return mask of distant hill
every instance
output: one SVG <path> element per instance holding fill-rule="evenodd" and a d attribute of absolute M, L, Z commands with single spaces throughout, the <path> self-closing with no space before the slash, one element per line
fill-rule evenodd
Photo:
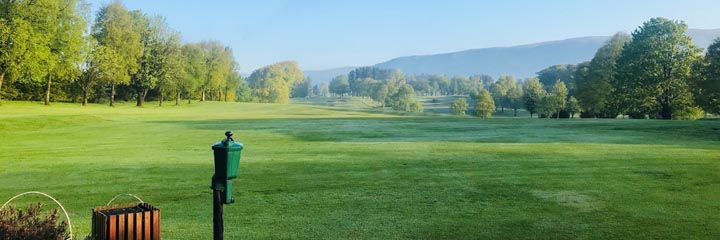
<path fill-rule="evenodd" d="M 584 37 L 516 46 L 475 49 L 449 53 L 430 55 L 400 57 L 374 65 L 378 67 L 398 69 L 407 74 L 432 74 L 463 75 L 486 74 L 496 77 L 502 74 L 513 74 L 518 77 L 532 77 L 538 71 L 555 64 L 573 64 L 591 60 L 596 51 L 609 40 L 610 36 L 597 36 L 593 37 Z M 692 37 L 695 44 L 706 49 L 711 43 L 713 39 L 720 37 L 720 29 L 705 30 L 701 29 L 690 29 L 687 34 Z M 305 75 L 311 77 L 315 83 L 328 82 L 337 75 L 345 74 L 354 69 L 354 66 L 336 69 L 316 71 L 305 71 Z"/>
<path fill-rule="evenodd" d="M 534 76 L 536 72 L 552 65 L 559 64 L 572 64 L 591 60 L 597 50 L 608 41 L 610 37 L 602 36 L 598 37 L 585 37 L 510 47 L 504 47 L 477 49 L 435 55 L 413 56 L 396 58 L 374 66 L 399 69 L 407 74 L 436 74 L 459 75 L 487 74 L 496 77 L 502 74 L 513 74 L 519 77 L 527 77 Z M 695 44 L 706 49 L 714 38 L 720 37 L 720 29 L 708 30 L 690 29 L 687 34 L 692 37 Z"/>

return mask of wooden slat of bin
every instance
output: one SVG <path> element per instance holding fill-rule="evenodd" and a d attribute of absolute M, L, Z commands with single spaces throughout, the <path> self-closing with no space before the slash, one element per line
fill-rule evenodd
<path fill-rule="evenodd" d="M 124 213 L 120 213 L 119 215 L 118 213 L 118 235 L 117 239 L 122 239 L 122 240 L 126 239 L 125 235 L 126 231 L 125 220 L 126 216 Z"/>
<path fill-rule="evenodd" d="M 151 239 L 151 212 L 147 211 L 145 211 L 143 212 L 144 226 L 143 231 L 144 235 L 144 239 L 149 240 Z"/>
<path fill-rule="evenodd" d="M 100 233 L 98 237 L 99 239 L 104 240 L 108 239 L 107 225 L 108 223 L 107 219 L 108 220 L 106 216 L 102 214 L 100 214 L 99 217 L 99 222 L 100 220 L 99 227 Z"/>
<path fill-rule="evenodd" d="M 135 230 L 136 228 L 135 235 L 135 239 L 140 240 L 142 239 L 142 230 L 143 224 L 142 213 L 138 212 L 134 214 L 135 216 Z"/>
<path fill-rule="evenodd" d="M 110 215 L 109 217 L 108 226 L 109 224 L 108 228 L 109 240 L 117 240 L 117 216 L 115 215 Z"/>
<path fill-rule="evenodd" d="M 153 227 L 152 232 L 153 240 L 159 240 L 160 238 L 160 214 L 159 210 L 153 210 L 152 213 L 152 225 Z"/>
<path fill-rule="evenodd" d="M 130 240 L 134 240 L 135 238 L 135 231 L 136 231 L 134 227 L 135 226 L 134 219 L 134 213 L 129 213 L 126 215 L 127 221 L 127 237 L 126 239 Z"/>

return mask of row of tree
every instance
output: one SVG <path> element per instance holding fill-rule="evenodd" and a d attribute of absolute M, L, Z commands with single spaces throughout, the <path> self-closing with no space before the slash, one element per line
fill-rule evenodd
<path fill-rule="evenodd" d="M 498 81 L 483 85 L 494 101 L 482 101 L 484 93 L 480 92 L 471 94 L 471 99 L 475 100 L 476 104 L 495 105 L 502 111 L 506 108 L 518 109 L 523 107 L 530 112 L 531 116 L 536 113 L 542 116 L 571 117 L 578 113 L 583 117 L 615 118 L 620 115 L 635 118 L 680 119 L 697 119 L 705 113 L 720 114 L 720 38 L 714 41 L 703 55 L 702 49 L 692 44 L 691 38 L 686 35 L 687 27 L 683 22 L 670 20 L 663 18 L 653 18 L 644 24 L 630 35 L 619 33 L 613 36 L 609 42 L 599 49 L 591 61 L 575 64 L 554 65 L 540 71 L 537 77 L 516 82 L 511 76 L 501 76 Z M 463 104 L 459 101 L 451 106 L 453 113 L 460 114 Z M 476 113 L 480 116 L 489 116 L 487 107 L 483 110 L 476 106 Z"/>
<path fill-rule="evenodd" d="M 236 91 L 243 84 L 231 49 L 216 41 L 205 41 L 198 43 L 182 43 L 178 32 L 170 28 L 162 16 L 151 16 L 139 10 L 130 11 L 119 1 L 115 1 L 100 8 L 91 27 L 87 27 L 90 6 L 82 0 L 18 0 L 0 2 L 0 93 L 0 97 L 24 100 L 36 100 L 44 97 L 45 105 L 56 99 L 78 101 L 84 105 L 89 101 L 98 102 L 107 98 L 113 107 L 116 95 L 126 100 L 135 98 L 138 106 L 142 106 L 149 95 L 159 99 L 161 106 L 165 97 L 172 98 L 179 104 L 181 98 L 191 99 L 196 97 L 203 101 L 209 99 L 230 101 L 236 99 Z"/>
<path fill-rule="evenodd" d="M 417 112 L 423 112 L 423 105 L 415 99 L 416 93 L 413 87 L 408 83 L 405 75 L 398 70 L 385 69 L 374 67 L 363 67 L 352 70 L 349 74 L 335 77 L 330 83 L 328 87 L 329 92 L 340 96 L 347 95 L 369 98 L 379 103 L 381 107 L 389 107 L 395 110 Z"/>
<path fill-rule="evenodd" d="M 691 38 L 686 35 L 687 25 L 680 21 L 675 21 L 663 18 L 653 18 L 645 23 L 630 35 L 618 33 L 605 45 L 599 49 L 592 60 L 575 65 L 554 66 L 546 72 L 562 73 L 561 79 L 574 84 L 571 90 L 571 95 L 576 95 L 583 117 L 615 118 L 619 115 L 627 115 L 634 118 L 681 119 L 693 119 L 701 117 L 703 113 L 720 114 L 720 39 L 716 39 L 703 54 L 703 50 L 692 43 Z"/>

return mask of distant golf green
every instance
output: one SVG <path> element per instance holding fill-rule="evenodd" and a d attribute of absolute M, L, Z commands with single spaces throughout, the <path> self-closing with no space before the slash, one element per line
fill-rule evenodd
<path fill-rule="evenodd" d="M 352 99 L 346 101 L 326 100 L 322 106 L 306 104 L 193 103 L 189 105 L 139 108 L 122 103 L 115 107 L 54 103 L 50 108 L 34 102 L 4 102 L 0 107 L 0 202 L 24 191 L 43 191 L 57 198 L 70 212 L 75 231 L 82 237 L 90 232 L 91 208 L 103 205 L 117 194 L 132 193 L 162 209 L 162 237 L 168 239 L 209 239 L 212 234 L 212 208 L 210 182 L 213 171 L 211 144 L 222 139 L 226 130 L 235 131 L 234 139 L 245 144 L 238 178 L 233 181 L 236 203 L 225 206 L 225 239 L 717 239 L 720 234 L 720 121 L 698 121 L 551 119 L 529 119 L 527 115 L 488 119 L 442 115 L 403 115 L 363 110 L 362 100 Z M 38 197 L 25 197 L 13 202 L 21 208 L 41 200 L 51 207 L 53 203 Z M 122 197 L 117 203 L 132 201 Z"/>

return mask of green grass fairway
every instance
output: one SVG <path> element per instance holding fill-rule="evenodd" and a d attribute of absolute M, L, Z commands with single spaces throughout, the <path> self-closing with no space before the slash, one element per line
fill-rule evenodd
<path fill-rule="evenodd" d="M 236 203 L 225 207 L 226 239 L 718 239 L 720 235 L 720 121 L 690 121 L 497 118 L 486 120 L 470 117 L 461 117 L 384 114 L 380 112 L 351 110 L 331 106 L 222 103 L 194 103 L 190 105 L 137 108 L 128 103 L 112 108 L 102 105 L 82 106 L 58 103 L 46 108 L 39 103 L 5 102 L 0 107 L 0 198 L 2 202 L 18 193 L 35 190 L 52 194 L 69 209 L 76 232 L 86 236 L 90 228 L 91 208 L 102 205 L 119 193 L 133 193 L 162 209 L 162 234 L 165 239 L 210 239 L 212 234 L 212 211 L 210 183 L 213 170 L 211 145 L 222 138 L 226 129 L 235 131 L 235 139 L 245 144 L 239 178 L 234 181 Z M 23 207 L 43 199 L 38 197 L 26 197 L 14 203 Z"/>

